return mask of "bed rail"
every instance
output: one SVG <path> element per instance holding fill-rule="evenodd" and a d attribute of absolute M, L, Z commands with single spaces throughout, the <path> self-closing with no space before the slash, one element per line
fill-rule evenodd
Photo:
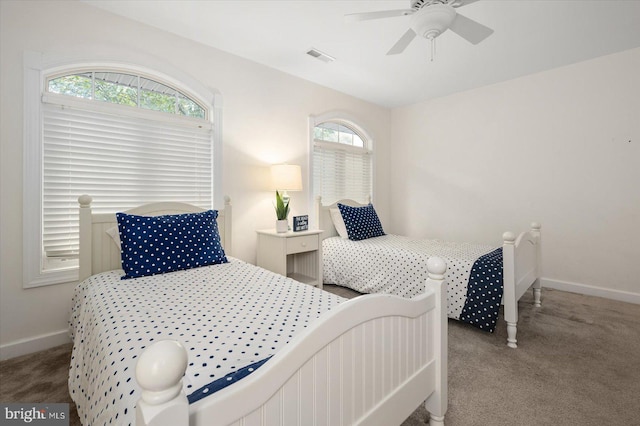
<path fill-rule="evenodd" d="M 258 370 L 237 383 L 189 406 L 182 385 L 182 377 L 187 365 L 186 351 L 178 342 L 162 341 L 150 346 L 141 356 L 136 367 L 136 377 L 143 390 L 142 397 L 137 406 L 137 425 L 161 426 L 192 425 L 249 425 L 352 424 L 387 426 L 401 424 L 423 401 L 430 416 L 431 426 L 443 425 L 447 404 L 447 336 L 445 270 L 445 262 L 435 257 L 428 260 L 429 277 L 426 283 L 426 292 L 410 300 L 390 295 L 368 295 L 349 300 L 321 316 Z"/>

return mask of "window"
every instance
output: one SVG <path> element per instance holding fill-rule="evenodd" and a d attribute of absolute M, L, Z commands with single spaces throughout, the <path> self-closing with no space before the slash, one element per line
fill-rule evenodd
<path fill-rule="evenodd" d="M 333 118 L 325 120 L 312 120 L 312 180 L 313 196 L 321 196 L 324 205 L 330 204 L 346 197 L 365 204 L 372 196 L 372 142 L 361 128 L 352 122 L 342 119 Z"/>
<path fill-rule="evenodd" d="M 219 169 L 214 175 L 215 145 L 214 111 L 193 95 L 160 78 L 133 70 L 110 69 L 106 68 L 76 69 L 48 75 L 45 71 L 39 73 L 41 91 L 37 105 L 30 105 L 39 110 L 37 127 L 25 135 L 31 154 L 25 165 L 25 177 L 29 176 L 25 186 L 26 210 L 38 206 L 37 213 L 25 214 L 25 236 L 31 240 L 25 247 L 25 288 L 77 280 L 78 252 L 78 196 L 86 193 L 94 198 L 92 206 L 95 212 L 112 212 L 155 201 L 182 201 L 210 209 L 214 204 L 214 176 L 219 175 Z M 36 225 L 40 232 L 27 231 L 27 224 Z"/>
<path fill-rule="evenodd" d="M 154 80 L 136 75 L 117 72 L 101 71 L 92 71 L 88 72 L 73 73 L 47 79 L 47 92 L 61 94 L 78 98 L 89 99 L 152 110 L 205 119 L 206 115 L 206 109 L 188 96 L 164 84 Z"/>

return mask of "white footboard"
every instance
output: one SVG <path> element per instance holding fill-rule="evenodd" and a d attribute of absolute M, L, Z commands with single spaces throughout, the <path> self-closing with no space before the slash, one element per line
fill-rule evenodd
<path fill-rule="evenodd" d="M 178 343 L 166 341 L 151 345 L 140 358 L 136 371 L 138 382 L 143 389 L 142 399 L 137 405 L 137 425 L 144 425 L 290 425 L 350 425 L 354 424 L 387 426 L 400 424 L 424 401 L 431 416 L 430 425 L 442 425 L 447 407 L 447 344 L 446 289 L 442 281 L 446 266 L 442 259 L 430 258 L 428 264 L 429 275 L 425 293 L 410 300 L 388 295 L 367 295 L 347 301 L 322 316 L 255 372 L 238 382 L 188 407 L 189 415 L 187 420 L 186 396 L 182 390 L 181 378 L 188 362 Z M 177 416 L 184 416 L 178 424 Z"/>
<path fill-rule="evenodd" d="M 541 224 L 533 222 L 530 231 L 523 232 L 516 238 L 512 232 L 503 233 L 503 274 L 504 290 L 503 297 L 505 322 L 507 322 L 507 345 L 512 348 L 517 348 L 517 339 L 518 301 L 529 288 L 533 287 L 534 301 L 534 306 L 540 307 L 541 287 L 540 283 L 541 269 Z"/>

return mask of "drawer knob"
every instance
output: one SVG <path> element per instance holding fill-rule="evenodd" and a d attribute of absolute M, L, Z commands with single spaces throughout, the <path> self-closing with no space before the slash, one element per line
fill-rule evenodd
<path fill-rule="evenodd" d="M 304 241 L 301 245 L 303 246 L 301 247 L 306 247 L 307 245 L 306 241 L 305 243 Z"/>

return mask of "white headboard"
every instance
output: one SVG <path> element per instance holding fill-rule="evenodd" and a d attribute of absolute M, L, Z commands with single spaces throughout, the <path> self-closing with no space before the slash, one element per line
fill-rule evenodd
<path fill-rule="evenodd" d="M 327 206 L 323 206 L 321 197 L 317 196 L 315 200 L 315 212 L 318 223 L 318 228 L 324 231 L 321 237 L 323 239 L 338 235 L 330 215 L 330 208 L 337 208 L 338 203 L 354 207 L 361 207 L 367 204 L 362 204 L 350 199 L 343 199 Z"/>
<path fill-rule="evenodd" d="M 106 231 L 117 225 L 115 213 L 93 214 L 91 208 L 92 198 L 88 195 L 82 195 L 78 198 L 79 206 L 79 280 L 83 280 L 91 275 L 110 270 L 121 269 L 121 257 L 120 250 Z M 206 210 L 190 204 L 175 202 L 148 203 L 125 211 L 124 213 L 147 216 L 154 216 L 170 214 L 193 213 L 205 211 Z M 231 255 L 232 251 L 232 209 L 229 197 L 225 197 L 224 209 L 218 211 L 218 226 L 222 245 L 226 255 Z"/>

